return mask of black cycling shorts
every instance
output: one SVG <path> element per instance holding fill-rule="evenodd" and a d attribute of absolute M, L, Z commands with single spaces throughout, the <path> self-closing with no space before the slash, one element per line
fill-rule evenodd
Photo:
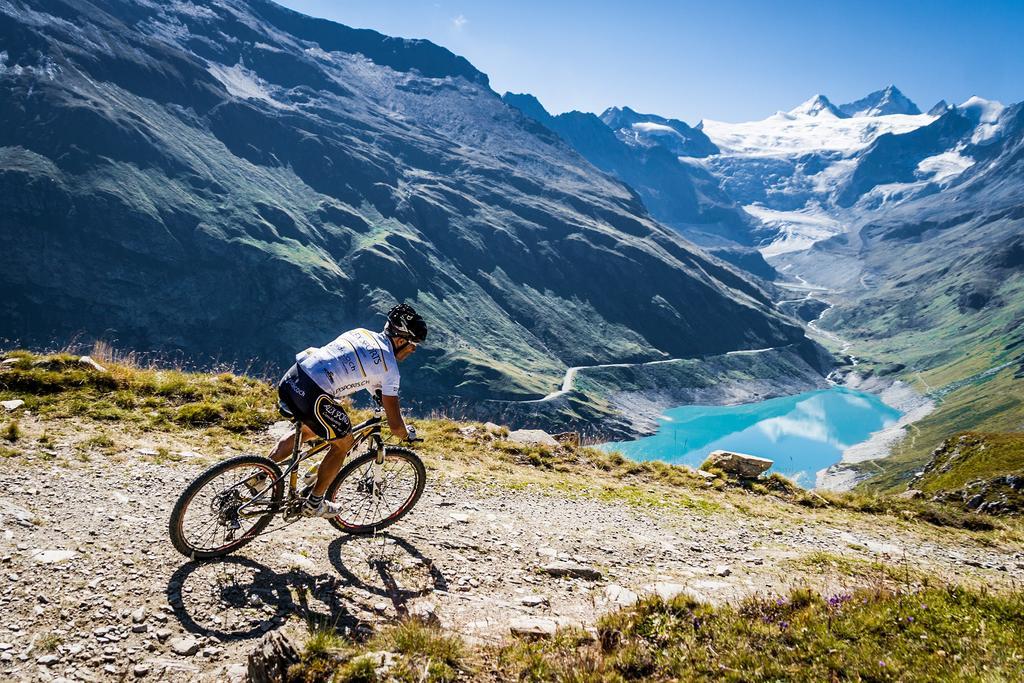
<path fill-rule="evenodd" d="M 285 374 L 279 383 L 278 392 L 280 400 L 297 419 L 310 428 L 320 437 L 329 440 L 343 437 L 351 433 L 351 422 L 344 409 L 297 365 L 293 365 Z"/>

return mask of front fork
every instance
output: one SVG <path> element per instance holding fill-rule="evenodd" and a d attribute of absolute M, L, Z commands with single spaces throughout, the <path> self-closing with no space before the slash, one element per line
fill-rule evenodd
<path fill-rule="evenodd" d="M 375 444 L 376 455 L 370 465 L 373 481 L 373 492 L 374 497 L 379 497 L 384 481 L 383 467 L 385 456 L 385 449 L 382 438 L 377 437 Z"/>

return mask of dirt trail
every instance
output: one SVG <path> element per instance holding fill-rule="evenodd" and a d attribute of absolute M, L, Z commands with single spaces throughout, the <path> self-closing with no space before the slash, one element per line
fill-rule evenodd
<path fill-rule="evenodd" d="M 301 639 L 309 620 L 323 620 L 354 636 L 408 612 L 433 611 L 444 625 L 471 640 L 496 641 L 508 635 L 512 621 L 535 616 L 557 623 L 593 624 L 597 614 L 645 589 L 673 593 L 685 587 L 715 602 L 810 583 L 832 591 L 850 585 L 850 577 L 820 575 L 797 560 L 819 550 L 866 562 L 883 559 L 913 571 L 996 585 L 1024 581 L 1024 555 L 1019 548 L 985 548 L 959 532 L 941 531 L 888 518 L 831 514 L 794 508 L 786 519 L 768 513 L 752 516 L 730 504 L 668 511 L 581 496 L 576 498 L 448 480 L 433 472 L 419 506 L 388 535 L 375 538 L 341 537 L 323 520 L 306 520 L 259 539 L 225 561 L 201 564 L 185 561 L 166 540 L 166 522 L 176 496 L 202 467 L 194 460 L 160 465 L 131 454 L 120 464 L 97 452 L 80 463 L 58 447 L 4 463 L 0 478 L 0 678 L 7 680 L 240 680 L 246 656 L 264 631 L 281 628 Z M 541 569 L 554 562 L 572 563 L 590 578 L 554 577 Z"/>

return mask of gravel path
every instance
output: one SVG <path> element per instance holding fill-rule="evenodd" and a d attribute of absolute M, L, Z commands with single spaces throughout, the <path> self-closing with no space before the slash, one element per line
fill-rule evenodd
<path fill-rule="evenodd" d="M 166 536 L 167 519 L 176 496 L 202 468 L 194 462 L 159 465 L 131 455 L 119 464 L 97 453 L 87 462 L 5 460 L 0 482 L 0 678 L 6 680 L 240 680 L 248 652 L 265 631 L 280 628 L 300 639 L 308 622 L 329 623 L 355 637 L 403 614 L 431 615 L 472 642 L 501 640 L 513 627 L 545 631 L 557 624 L 592 625 L 598 614 L 649 590 L 671 595 L 685 589 L 717 602 L 809 583 L 829 591 L 851 586 L 850 576 L 824 575 L 796 560 L 819 550 L 867 561 L 881 560 L 950 579 L 998 585 L 1024 581 L 1024 555 L 1019 548 L 986 548 L 961 534 L 884 518 L 814 511 L 773 503 L 753 516 L 726 501 L 720 511 L 647 509 L 582 497 L 570 499 L 530 489 L 516 490 L 432 478 L 417 508 L 387 535 L 374 538 L 341 537 L 323 520 L 305 520 L 259 539 L 223 562 L 189 563 L 172 548 Z"/>

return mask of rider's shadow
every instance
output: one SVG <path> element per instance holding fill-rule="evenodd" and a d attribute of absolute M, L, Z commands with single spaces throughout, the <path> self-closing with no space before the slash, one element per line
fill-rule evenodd
<path fill-rule="evenodd" d="M 448 588 L 447 581 L 438 568 L 413 545 L 401 537 L 382 534 L 371 537 L 346 536 L 337 539 L 328 547 L 328 558 L 339 574 L 325 573 L 314 575 L 297 567 L 281 572 L 244 556 L 231 556 L 211 562 L 187 562 L 170 577 L 166 593 L 175 616 L 186 631 L 201 636 L 212 636 L 224 642 L 257 638 L 267 631 L 276 628 L 295 613 L 312 626 L 319 628 L 328 627 L 352 639 L 361 639 L 371 633 L 371 623 L 366 619 L 367 605 L 354 600 L 350 587 L 368 596 L 387 597 L 399 618 L 408 615 L 408 601 Z"/>
<path fill-rule="evenodd" d="M 369 536 L 343 536 L 334 540 L 328 547 L 329 560 L 347 585 L 389 600 L 399 618 L 408 616 L 408 604 L 411 600 L 429 595 L 436 591 L 448 591 L 448 581 L 435 563 L 410 542 L 402 537 L 386 533 Z"/>

